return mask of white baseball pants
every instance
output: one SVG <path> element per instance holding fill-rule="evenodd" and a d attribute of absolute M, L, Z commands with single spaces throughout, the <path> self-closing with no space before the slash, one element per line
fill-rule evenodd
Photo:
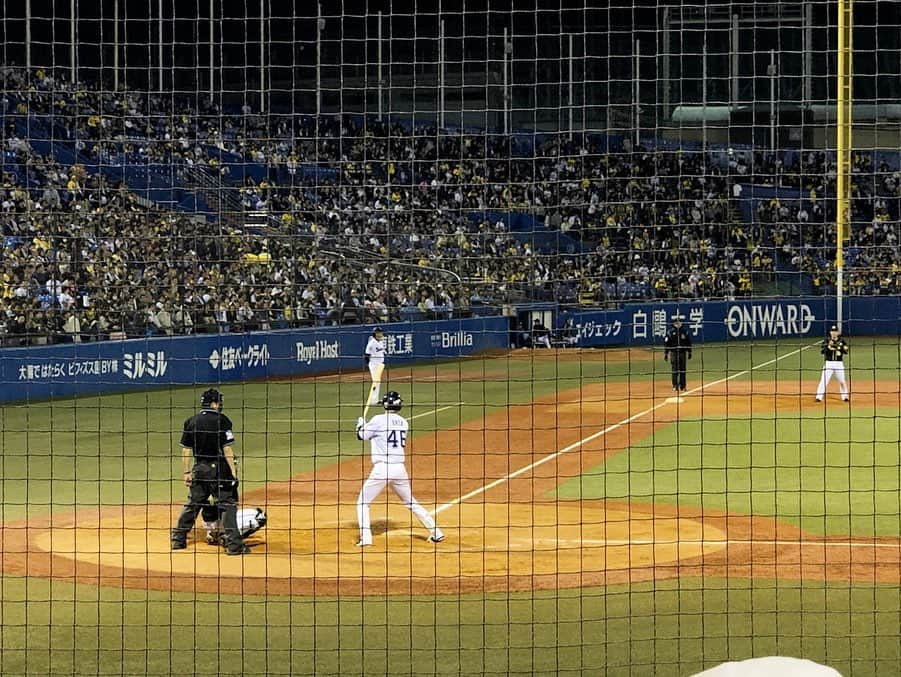
<path fill-rule="evenodd" d="M 381 380 L 385 366 L 385 362 L 370 362 L 368 366 L 372 381 L 372 382 L 368 404 L 379 404 L 379 395 Z"/>
<path fill-rule="evenodd" d="M 825 396 L 827 386 L 833 376 L 839 381 L 842 400 L 849 400 L 849 391 L 845 375 L 845 366 L 843 361 L 826 361 L 823 368 L 821 378 L 816 393 L 816 398 L 819 400 Z"/>
<path fill-rule="evenodd" d="M 371 471 L 360 492 L 357 502 L 357 513 L 360 532 L 360 541 L 365 544 L 371 544 L 372 538 L 370 516 L 370 505 L 388 485 L 407 508 L 412 511 L 426 529 L 434 536 L 441 536 L 434 519 L 413 497 L 406 469 L 404 463 L 389 463 L 379 462 L 374 464 Z"/>

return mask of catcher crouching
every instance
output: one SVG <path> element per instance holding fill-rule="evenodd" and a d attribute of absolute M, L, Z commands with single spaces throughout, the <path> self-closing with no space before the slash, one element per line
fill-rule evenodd
<path fill-rule="evenodd" d="M 267 522 L 266 512 L 260 507 L 238 509 L 236 517 L 238 529 L 242 539 L 246 539 L 265 527 Z M 201 517 L 203 526 L 206 531 L 206 542 L 211 545 L 225 545 L 221 518 L 218 513 L 218 508 L 212 504 L 202 508 Z"/>

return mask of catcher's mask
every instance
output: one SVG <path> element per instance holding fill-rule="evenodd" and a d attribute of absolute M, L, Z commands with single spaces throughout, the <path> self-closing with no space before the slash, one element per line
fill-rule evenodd
<path fill-rule="evenodd" d="M 218 403 L 220 410 L 223 406 L 223 396 L 219 390 L 211 388 L 202 393 L 200 402 L 202 407 L 207 408 L 214 402 Z"/>
<path fill-rule="evenodd" d="M 386 411 L 399 411 L 403 405 L 403 400 L 397 391 L 390 391 L 382 398 L 382 405 Z"/>

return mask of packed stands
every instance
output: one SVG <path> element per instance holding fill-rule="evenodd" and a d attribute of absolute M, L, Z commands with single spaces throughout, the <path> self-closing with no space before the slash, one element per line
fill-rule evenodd
<path fill-rule="evenodd" d="M 248 109 L 224 112 L 206 103 L 64 82 L 46 72 L 2 69 L 2 223 L 5 253 L 1 265 L 4 344 L 20 345 L 144 335 L 250 330 L 320 324 L 462 316 L 522 299 L 594 306 L 647 298 L 725 298 L 762 293 L 787 273 L 803 281 L 811 293 L 834 293 L 834 228 L 829 197 L 834 189 L 835 164 L 824 152 L 770 155 L 632 146 L 605 136 L 507 136 L 347 117 L 261 116 Z M 898 246 L 901 175 L 897 165 L 859 153 L 854 160 L 853 232 L 847 246 L 847 294 L 885 294 L 901 292 L 901 257 Z"/>

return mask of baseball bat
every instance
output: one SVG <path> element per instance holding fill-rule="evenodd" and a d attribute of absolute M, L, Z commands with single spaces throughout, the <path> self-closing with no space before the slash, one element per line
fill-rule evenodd
<path fill-rule="evenodd" d="M 372 401 L 373 396 L 381 381 L 381 379 L 384 369 L 384 363 L 377 366 L 378 367 L 365 401 L 362 416 L 365 418 L 369 407 Z"/>
<path fill-rule="evenodd" d="M 372 398 L 373 394 L 377 384 L 373 382 L 366 397 L 362 413 L 362 416 L 365 420 Z"/>

